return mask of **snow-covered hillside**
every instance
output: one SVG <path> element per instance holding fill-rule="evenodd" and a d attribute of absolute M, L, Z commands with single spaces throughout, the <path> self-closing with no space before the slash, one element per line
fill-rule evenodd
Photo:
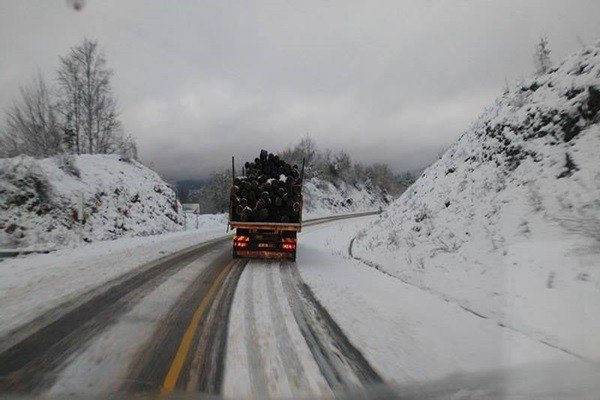
<path fill-rule="evenodd" d="M 157 174 L 136 161 L 123 159 L 116 155 L 82 155 L 36 159 L 24 156 L 0 160 L 0 245 L 6 247 L 41 247 L 48 248 L 127 236 L 137 236 L 161 233 L 183 229 L 183 214 L 174 193 Z"/>
<path fill-rule="evenodd" d="M 304 218 L 314 218 L 323 216 L 356 212 L 376 210 L 380 208 L 384 208 L 390 203 L 392 199 L 389 195 L 378 188 L 373 188 L 361 184 L 353 185 L 343 182 L 336 184 L 317 178 L 311 178 L 305 182 L 303 189 L 304 203 Z"/>
<path fill-rule="evenodd" d="M 460 306 L 479 317 L 494 320 L 502 326 L 584 359 L 600 359 L 600 318 L 600 213 L 600 43 L 571 56 L 547 74 L 532 78 L 501 96 L 455 144 L 373 223 L 354 240 L 353 253 L 375 268 Z"/>
<path fill-rule="evenodd" d="M 100 240 L 114 239 L 124 236 L 139 236 L 164 233 L 176 230 L 226 227 L 226 215 L 189 215 L 186 222 L 180 205 L 176 201 L 174 191 L 154 172 L 135 161 L 126 160 L 116 155 L 83 155 L 36 159 L 24 156 L 0 160 L 0 248 L 38 248 L 49 249 Z M 304 217 L 309 218 L 368 210 L 375 210 L 388 204 L 391 198 L 377 189 L 372 189 L 363 185 L 356 186 L 343 183 L 337 185 L 314 178 L 306 182 L 304 190 L 305 202 Z"/>

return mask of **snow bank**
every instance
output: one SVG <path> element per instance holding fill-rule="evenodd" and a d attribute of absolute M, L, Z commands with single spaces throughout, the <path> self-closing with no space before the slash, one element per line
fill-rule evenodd
<path fill-rule="evenodd" d="M 113 239 L 125 236 L 143 236 L 183 229 L 183 214 L 174 193 L 157 174 L 136 161 L 123 159 L 117 155 L 83 155 L 78 156 L 62 156 L 44 159 L 36 159 L 24 156 L 0 160 L 0 245 L 6 247 L 54 247 L 69 246 L 99 240 Z"/>
<path fill-rule="evenodd" d="M 600 43 L 571 56 L 547 74 L 534 78 L 507 92 L 482 114 L 478 121 L 385 212 L 355 239 L 354 254 L 378 268 L 408 283 L 459 305 L 473 314 L 585 359 L 600 360 L 600 318 L 600 237 Z"/>

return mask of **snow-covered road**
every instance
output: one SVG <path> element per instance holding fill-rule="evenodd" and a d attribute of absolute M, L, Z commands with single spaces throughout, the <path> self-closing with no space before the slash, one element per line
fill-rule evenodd
<path fill-rule="evenodd" d="M 360 229 L 375 218 L 367 215 L 350 219 L 326 220 L 305 228 L 299 239 L 298 263 L 231 260 L 229 239 L 214 239 L 218 233 L 206 233 L 201 240 L 183 233 L 177 245 L 169 245 L 158 239 L 107 251 L 116 266 L 98 274 L 97 285 L 77 285 L 79 277 L 68 278 L 68 268 L 78 268 L 87 273 L 93 270 L 76 252 L 33 257 L 63 258 L 65 266 L 52 272 L 61 277 L 63 295 L 46 289 L 46 304 L 39 304 L 34 293 L 20 293 L 21 302 L 3 292 L 3 322 L 0 334 L 0 388 L 6 390 L 60 397 L 67 395 L 103 395 L 116 392 L 205 392 L 234 397 L 329 397 L 347 393 L 376 394 L 387 398 L 407 385 L 438 380 L 457 373 L 482 373 L 500 368 L 522 368 L 531 365 L 565 365 L 578 369 L 586 362 L 552 345 L 479 316 L 442 296 L 414 286 L 351 257 L 351 242 Z M 503 393 L 524 389 L 516 379 L 501 379 Z M 43 270 L 36 270 L 38 282 L 44 282 Z M 101 249 L 93 255 L 100 266 Z M 36 281 L 22 278 L 24 287 Z M 11 320 L 20 314 L 25 315 L 16 322 Z M 195 241 L 204 244 L 188 247 Z M 10 283 L 17 288 L 17 278 Z"/>
<path fill-rule="evenodd" d="M 541 362 L 579 362 L 578 358 L 543 343 L 534 338 L 498 325 L 495 321 L 483 318 L 441 296 L 411 285 L 350 257 L 349 246 L 352 239 L 363 225 L 361 220 L 339 222 L 336 226 L 321 227 L 306 235 L 305 248 L 298 262 L 298 268 L 304 280 L 311 288 L 317 297 L 363 354 L 382 375 L 386 381 L 401 384 L 440 378 L 452 373 L 463 372 L 477 372 L 505 367 Z"/>

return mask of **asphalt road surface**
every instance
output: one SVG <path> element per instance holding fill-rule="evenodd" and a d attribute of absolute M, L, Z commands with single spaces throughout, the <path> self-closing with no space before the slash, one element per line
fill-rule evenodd
<path fill-rule="evenodd" d="M 286 386 L 289 391 L 282 394 L 311 394 L 317 396 L 335 393 L 360 393 L 365 387 L 384 398 L 390 394 L 380 376 L 347 337 L 303 280 L 295 263 L 285 261 L 233 260 L 231 256 L 231 236 L 199 244 L 156 260 L 51 310 L 0 339 L 0 391 L 5 394 L 46 395 L 121 393 L 168 394 L 174 392 L 242 395 L 249 394 L 261 399 L 271 393 L 270 386 Z M 362 213 L 306 221 L 304 227 L 373 214 Z M 246 384 L 236 377 L 236 372 L 245 369 L 249 378 Z M 279 354 L 276 362 L 265 356 L 271 352 Z M 231 372 L 226 384 L 225 371 L 227 361 Z"/>

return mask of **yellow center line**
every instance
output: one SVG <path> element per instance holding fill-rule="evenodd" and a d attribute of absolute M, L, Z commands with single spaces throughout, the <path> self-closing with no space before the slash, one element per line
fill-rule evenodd
<path fill-rule="evenodd" d="M 160 399 L 172 392 L 176 384 L 190 349 L 194 335 L 199 325 L 200 319 L 209 303 L 216 293 L 220 284 L 224 278 L 238 260 L 232 260 L 217 276 L 206 294 L 195 311 L 188 327 L 183 336 L 179 347 L 163 383 L 160 395 Z M 329 222 L 329 218 L 325 220 L 306 225 L 318 225 L 324 223 Z M 334 218 L 331 220 L 342 219 L 344 218 Z"/>
<path fill-rule="evenodd" d="M 206 294 L 195 311 L 188 327 L 182 338 L 180 345 L 170 367 L 163 384 L 160 395 L 161 398 L 169 393 L 174 389 L 191 346 L 193 338 L 198 327 L 201 318 L 210 301 L 214 296 L 218 289 L 221 282 L 237 261 L 233 259 L 217 276 Z"/>

